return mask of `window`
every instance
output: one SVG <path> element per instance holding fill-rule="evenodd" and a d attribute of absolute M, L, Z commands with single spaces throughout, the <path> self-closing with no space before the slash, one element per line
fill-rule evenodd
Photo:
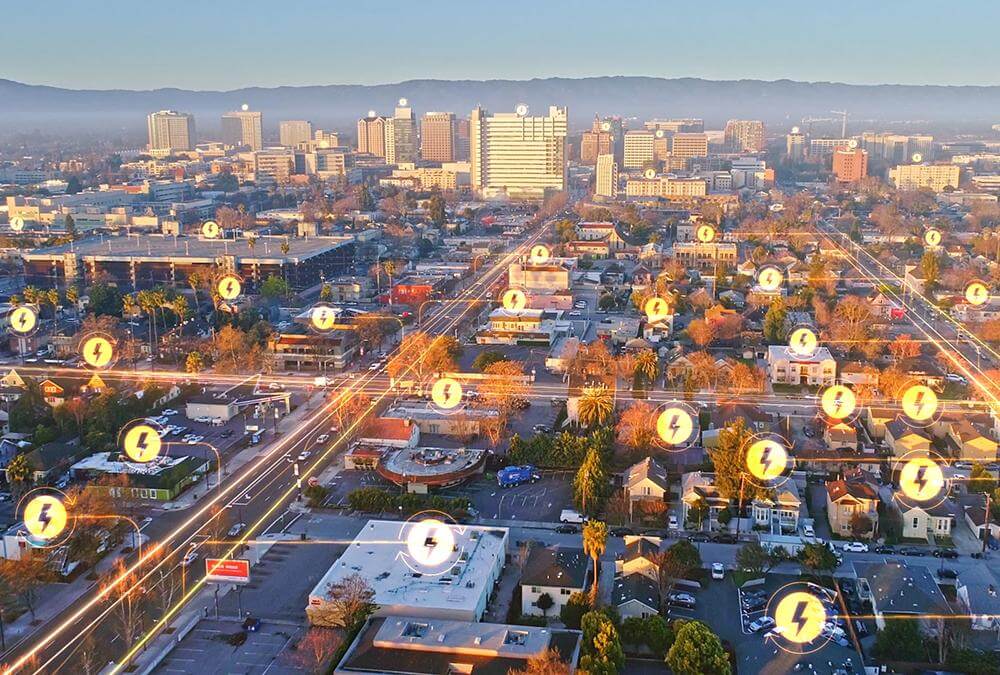
<path fill-rule="evenodd" d="M 539 593 L 541 592 L 539 587 L 535 586 L 532 586 L 531 588 L 531 592 L 534 593 Z"/>
<path fill-rule="evenodd" d="M 568 596 L 572 594 L 572 590 L 564 588 L 559 590 L 561 595 Z"/>
<path fill-rule="evenodd" d="M 916 530 L 919 526 L 919 518 L 915 516 L 912 520 L 912 528 Z"/>

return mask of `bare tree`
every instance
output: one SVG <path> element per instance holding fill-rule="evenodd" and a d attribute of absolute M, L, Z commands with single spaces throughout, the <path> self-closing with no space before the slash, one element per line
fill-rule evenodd
<path fill-rule="evenodd" d="M 375 607 L 372 602 L 374 594 L 366 579 L 356 572 L 337 583 L 330 583 L 327 589 L 327 601 L 321 605 L 308 607 L 307 612 L 312 625 L 324 627 L 342 627 L 350 631 L 356 628 L 371 614 Z"/>
<path fill-rule="evenodd" d="M 329 661 L 344 641 L 344 635 L 343 631 L 313 626 L 309 628 L 297 644 L 294 652 L 289 652 L 289 659 L 294 667 L 310 673 L 321 674 L 327 671 Z"/>

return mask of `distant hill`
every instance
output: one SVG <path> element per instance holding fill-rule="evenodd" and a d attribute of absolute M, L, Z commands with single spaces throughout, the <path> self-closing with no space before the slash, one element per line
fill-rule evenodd
<path fill-rule="evenodd" d="M 696 116 L 717 127 L 730 117 L 763 119 L 771 125 L 790 126 L 805 117 L 830 118 L 832 110 L 849 110 L 854 130 L 915 122 L 912 128 L 986 130 L 1000 119 L 1000 86 L 855 85 L 819 82 L 741 80 L 715 81 L 693 78 L 670 79 L 646 77 L 619 76 L 572 79 L 560 78 L 477 81 L 414 80 L 385 85 L 337 85 L 241 89 L 230 91 L 147 90 L 74 90 L 0 80 L 0 132 L 70 129 L 143 131 L 147 112 L 167 108 L 195 113 L 199 131 L 208 137 L 217 134 L 220 114 L 244 103 L 264 113 L 266 131 L 275 129 L 280 119 L 309 119 L 321 127 L 351 129 L 355 120 L 371 108 L 388 114 L 399 97 L 407 97 L 418 114 L 430 110 L 449 110 L 465 114 L 479 103 L 494 111 L 510 111 L 517 102 L 527 103 L 535 113 L 546 110 L 549 105 L 568 105 L 573 126 L 583 127 L 595 112 L 647 118 Z"/>

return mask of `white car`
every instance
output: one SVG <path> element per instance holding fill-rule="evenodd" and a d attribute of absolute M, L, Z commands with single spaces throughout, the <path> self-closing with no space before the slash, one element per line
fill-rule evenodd
<path fill-rule="evenodd" d="M 578 309 L 586 309 L 588 304 L 584 301 L 579 301 L 575 303 L 574 302 L 574 307 Z"/>
<path fill-rule="evenodd" d="M 179 414 L 178 410 L 168 408 L 162 411 L 161 412 L 161 416 L 171 416 Z"/>
<path fill-rule="evenodd" d="M 719 580 L 724 579 L 725 569 L 722 563 L 714 562 L 711 566 L 711 571 L 712 579 Z"/>
<path fill-rule="evenodd" d="M 304 461 L 308 460 L 311 456 L 312 453 L 309 451 L 302 451 L 298 456 L 298 461 Z"/>
<path fill-rule="evenodd" d="M 329 439 L 329 434 L 322 434 L 316 438 L 316 443 L 318 444 L 322 444 L 328 441 Z"/>
<path fill-rule="evenodd" d="M 669 516 L 668 525 L 669 529 L 674 530 L 678 529 L 678 521 L 677 516 L 673 514 Z"/>
<path fill-rule="evenodd" d="M 573 317 L 578 317 L 582 316 L 582 313 L 578 311 L 573 311 L 569 312 L 568 316 Z"/>
<path fill-rule="evenodd" d="M 188 438 L 187 443 L 191 445 L 199 443 L 204 440 L 204 436 L 199 435 L 195 435 Z"/>
<path fill-rule="evenodd" d="M 769 629 L 775 626 L 775 621 L 772 617 L 764 615 L 760 617 L 751 623 L 749 626 L 750 631 L 754 633 Z"/>
<path fill-rule="evenodd" d="M 853 552 L 868 552 L 869 548 L 868 544 L 861 542 L 847 542 L 842 546 L 842 550 L 846 552 L 848 551 Z"/>
<path fill-rule="evenodd" d="M 199 556 L 198 552 L 192 550 L 187 553 L 182 560 L 181 565 L 186 568 L 193 564 L 197 560 Z"/>

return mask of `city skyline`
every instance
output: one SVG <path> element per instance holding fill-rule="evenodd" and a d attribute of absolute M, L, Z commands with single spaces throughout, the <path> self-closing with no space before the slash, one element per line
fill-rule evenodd
<path fill-rule="evenodd" d="M 6 66 L 0 77 L 31 84 L 90 89 L 151 89 L 169 87 L 224 91 L 235 88 L 337 84 L 388 84 L 415 78 L 473 80 L 603 76 L 696 77 L 712 80 L 781 80 L 862 84 L 909 84 L 998 85 L 1000 78 L 990 66 L 995 55 L 989 29 L 1000 16 L 1000 7 L 977 6 L 960 32 L 939 32 L 940 21 L 952 22 L 964 12 L 922 1 L 910 4 L 908 12 L 851 1 L 832 7 L 801 7 L 782 1 L 741 14 L 726 6 L 664 8 L 653 2 L 633 2 L 610 20 L 628 28 L 629 40 L 608 41 L 608 14 L 594 2 L 551 2 L 522 13 L 519 1 L 502 8 L 465 6 L 458 15 L 452 3 L 432 2 L 410 8 L 399 6 L 392 12 L 360 5 L 331 8 L 312 2 L 275 9 L 257 1 L 237 5 L 228 1 L 199 6 L 196 22 L 231 26 L 245 42 L 288 40 L 293 50 L 241 50 L 238 69 L 215 57 L 206 68 L 206 40 L 202 31 L 174 31 L 167 42 L 149 44 L 148 25 L 168 26 L 176 20 L 173 8 L 148 6 L 141 12 L 115 10 L 116 0 L 97 12 L 85 5 L 62 7 L 62 21 L 47 26 L 45 50 L 36 49 L 33 29 L 49 18 L 38 8 L 21 6 L 7 10 Z M 336 43 L 298 39 L 304 26 L 348 27 L 377 24 L 387 49 L 374 49 L 367 30 L 339 30 Z M 89 42 L 85 51 L 73 37 L 80 28 L 103 31 L 110 39 Z M 815 40 L 817 30 L 838 35 L 837 40 Z M 664 32 L 665 26 L 689 25 L 690 30 Z M 633 21 L 636 16 L 662 16 L 663 20 Z M 489 33 L 474 30 L 475 25 L 490 25 Z M 718 47 L 705 51 L 706 38 Z M 850 16 L 864 16 L 864 21 L 850 22 Z"/>

